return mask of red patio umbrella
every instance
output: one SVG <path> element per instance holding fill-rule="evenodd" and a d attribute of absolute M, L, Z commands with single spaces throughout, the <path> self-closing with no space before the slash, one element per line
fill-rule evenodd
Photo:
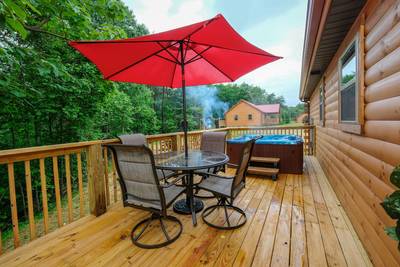
<path fill-rule="evenodd" d="M 219 14 L 212 19 L 164 32 L 133 38 L 117 40 L 73 41 L 68 43 L 95 64 L 105 79 L 123 82 L 131 82 L 156 86 L 164 86 L 172 88 L 182 87 L 183 93 L 183 126 L 186 156 L 188 151 L 187 136 L 186 95 L 185 86 L 202 85 L 234 81 L 243 75 L 257 68 L 280 58 L 269 53 L 249 43 L 235 31 L 223 16 Z"/>

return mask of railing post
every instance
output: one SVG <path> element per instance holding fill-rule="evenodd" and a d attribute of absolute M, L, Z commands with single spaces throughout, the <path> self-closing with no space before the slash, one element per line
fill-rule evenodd
<path fill-rule="evenodd" d="M 179 143 L 178 144 L 179 137 L 179 136 L 180 135 L 176 134 L 171 138 L 172 140 L 172 151 L 178 151 Z"/>
<path fill-rule="evenodd" d="M 95 144 L 88 147 L 88 155 L 87 159 L 88 163 L 88 181 L 89 201 L 90 213 L 98 217 L 106 212 L 106 199 L 104 179 L 104 168 L 102 148 L 100 144 Z"/>
<path fill-rule="evenodd" d="M 316 135 L 317 130 L 316 126 L 314 126 L 311 128 L 312 134 L 312 155 L 315 156 L 316 156 Z"/>

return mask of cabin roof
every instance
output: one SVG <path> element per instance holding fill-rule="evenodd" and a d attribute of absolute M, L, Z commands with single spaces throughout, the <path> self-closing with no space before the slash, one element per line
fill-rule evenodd
<path fill-rule="evenodd" d="M 241 100 L 231 107 L 226 113 L 230 112 L 233 109 L 238 105 L 241 103 L 244 103 L 248 105 L 265 114 L 273 114 L 280 113 L 280 104 L 267 104 L 257 105 L 245 100 L 241 99 Z"/>
<path fill-rule="evenodd" d="M 367 0 L 355 0 L 351 1 L 345 0 L 309 0 L 308 4 L 306 25 L 304 41 L 300 89 L 299 100 L 308 101 L 314 89 L 317 85 L 343 40 L 365 4 Z"/>

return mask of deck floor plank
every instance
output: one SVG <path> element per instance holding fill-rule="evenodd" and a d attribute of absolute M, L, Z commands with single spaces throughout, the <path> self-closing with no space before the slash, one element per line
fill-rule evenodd
<path fill-rule="evenodd" d="M 180 238 L 172 244 L 161 249 L 147 250 L 136 247 L 132 244 L 129 235 L 134 224 L 149 214 L 132 208 L 123 208 L 120 203 L 113 204 L 107 213 L 99 217 L 87 216 L 13 251 L 0 256 L 0 266 L 216 266 L 372 266 L 347 216 L 319 164 L 315 157 L 306 156 L 304 175 L 281 174 L 276 182 L 259 176 L 249 175 L 246 186 L 234 203 L 245 210 L 248 219 L 244 227 L 231 231 L 217 230 L 206 225 L 198 213 L 198 225 L 193 227 L 190 216 L 177 215 L 169 211 L 181 220 L 184 229 Z M 145 235 L 147 240 L 156 241 L 161 238 L 157 229 L 152 229 Z M 206 199 L 206 206 L 216 202 L 212 199 Z M 229 217 L 233 220 L 239 219 L 232 213 Z M 214 222 L 222 219 L 218 216 L 214 216 Z"/>

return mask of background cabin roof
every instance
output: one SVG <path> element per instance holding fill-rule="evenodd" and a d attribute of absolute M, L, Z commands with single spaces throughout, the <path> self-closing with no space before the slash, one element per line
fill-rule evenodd
<path fill-rule="evenodd" d="M 265 114 L 273 114 L 280 113 L 280 104 L 267 104 L 257 105 L 250 102 L 242 99 L 230 108 L 226 113 L 230 112 L 231 110 L 241 103 L 244 103 L 252 107 Z"/>
<path fill-rule="evenodd" d="M 365 0 L 309 0 L 308 5 L 306 26 L 303 53 L 301 78 L 299 99 L 308 101 L 310 97 L 340 45 L 366 2 Z"/>

